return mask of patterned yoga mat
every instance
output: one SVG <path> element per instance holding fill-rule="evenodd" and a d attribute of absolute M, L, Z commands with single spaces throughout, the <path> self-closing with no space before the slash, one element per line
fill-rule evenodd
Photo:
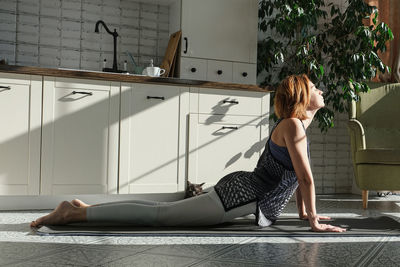
<path fill-rule="evenodd" d="M 311 231 L 308 221 L 299 220 L 298 218 L 279 218 L 275 224 L 264 228 L 254 225 L 254 220 L 247 218 L 240 218 L 235 220 L 231 223 L 227 223 L 213 226 L 201 227 L 142 227 L 126 225 L 117 225 L 86 223 L 77 223 L 60 226 L 44 226 L 37 229 L 32 229 L 39 235 L 61 235 L 73 236 L 77 235 L 92 236 L 327 236 L 388 236 L 400 236 L 400 223 L 394 219 L 386 216 L 379 217 L 365 217 L 343 218 L 337 218 L 330 220 L 326 220 L 319 222 L 344 227 L 348 231 L 341 233 L 320 233 Z"/>

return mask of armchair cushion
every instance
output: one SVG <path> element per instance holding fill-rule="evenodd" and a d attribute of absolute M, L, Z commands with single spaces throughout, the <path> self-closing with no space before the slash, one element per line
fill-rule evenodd
<path fill-rule="evenodd" d="M 388 165 L 395 164 L 400 164 L 400 149 L 385 149 L 381 148 L 383 149 L 368 149 L 360 150 L 356 151 L 355 160 L 357 165 L 358 164 L 390 164 Z"/>

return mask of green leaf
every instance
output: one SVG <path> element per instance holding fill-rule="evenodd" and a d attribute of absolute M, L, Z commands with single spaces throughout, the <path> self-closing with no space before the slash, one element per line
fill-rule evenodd
<path fill-rule="evenodd" d="M 357 91 L 367 92 L 369 88 L 365 81 L 374 77 L 378 71 L 390 71 L 389 67 L 385 65 L 379 57 L 381 51 L 385 51 L 389 40 L 393 40 L 393 33 L 387 24 L 378 22 L 378 9 L 368 5 L 362 0 L 349 0 L 345 10 L 343 11 L 330 1 L 325 4 L 323 0 L 261 0 L 259 7 L 264 10 L 259 12 L 260 19 L 259 24 L 260 30 L 270 35 L 258 45 L 257 73 L 265 72 L 265 79 L 262 83 L 272 85 L 277 85 L 279 81 L 288 75 L 302 73 L 308 73 L 313 82 L 326 89 L 324 93 L 325 103 L 333 110 L 325 109 L 320 111 L 315 115 L 322 132 L 333 126 L 334 112 L 347 112 L 346 102 L 351 99 L 358 100 Z M 364 26 L 362 19 L 372 17 L 374 25 Z M 325 6 L 329 8 L 330 17 L 326 17 Z M 268 13 L 269 18 L 265 19 Z"/>

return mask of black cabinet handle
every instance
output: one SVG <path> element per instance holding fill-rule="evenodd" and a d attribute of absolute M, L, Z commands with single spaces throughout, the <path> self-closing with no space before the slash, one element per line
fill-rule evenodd
<path fill-rule="evenodd" d="M 0 86 L 0 89 L 9 90 L 11 90 L 11 87 L 9 86 Z"/>
<path fill-rule="evenodd" d="M 77 91 L 73 91 L 72 94 L 78 94 L 89 95 L 93 95 L 93 93 L 91 92 L 87 92 Z"/>
<path fill-rule="evenodd" d="M 185 55 L 186 53 L 187 55 L 188 47 L 188 38 L 186 37 L 184 37 L 185 43 L 185 50 L 183 51 Z"/>
<path fill-rule="evenodd" d="M 196 72 L 198 70 L 194 67 L 192 67 L 191 70 L 192 73 Z"/>
<path fill-rule="evenodd" d="M 239 104 L 239 102 L 234 100 L 223 100 L 223 103 L 238 104 Z"/>
<path fill-rule="evenodd" d="M 238 130 L 238 127 L 235 127 L 223 126 L 222 129 L 229 129 L 234 130 Z"/>
<path fill-rule="evenodd" d="M 165 97 L 153 96 L 147 96 L 147 99 L 156 99 L 165 100 Z"/>
<path fill-rule="evenodd" d="M 243 77 L 247 77 L 248 75 L 248 73 L 247 72 L 243 72 L 242 75 Z"/>
<path fill-rule="evenodd" d="M 222 70 L 218 70 L 217 73 L 219 75 L 220 75 L 224 72 Z"/>

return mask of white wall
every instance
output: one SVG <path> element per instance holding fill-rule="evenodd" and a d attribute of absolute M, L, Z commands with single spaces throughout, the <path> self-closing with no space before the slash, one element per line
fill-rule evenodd
<path fill-rule="evenodd" d="M 112 32 L 115 27 L 119 35 L 117 50 L 119 55 L 118 62 L 122 69 L 124 60 L 128 60 L 128 68 L 132 68 L 125 51 L 128 50 L 139 64 L 147 65 L 151 57 L 156 64 L 160 64 L 164 55 L 169 39 L 168 25 L 169 21 L 169 5 L 146 4 L 128 0 L 41 0 L 37 1 L 25 0 L 0 0 L 0 59 L 6 58 L 10 64 L 50 67 L 76 68 L 94 70 L 101 70 L 103 59 L 107 59 L 107 67 L 112 67 L 113 51 L 113 38 L 100 26 L 100 34 L 94 33 L 95 23 L 100 19 L 104 21 Z"/>

